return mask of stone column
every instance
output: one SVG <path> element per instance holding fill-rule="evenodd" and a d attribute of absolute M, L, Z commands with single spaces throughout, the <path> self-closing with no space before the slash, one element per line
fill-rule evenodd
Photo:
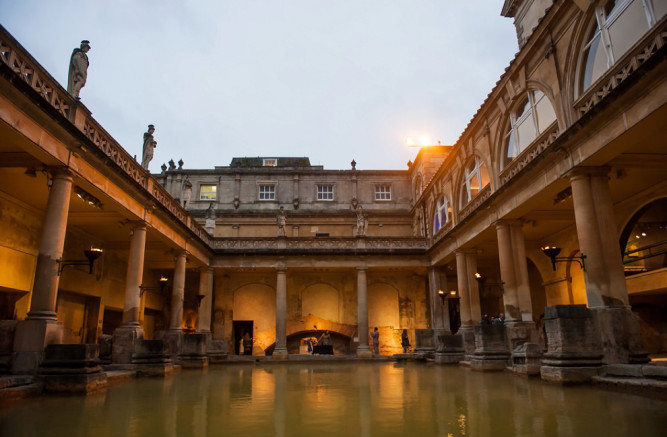
<path fill-rule="evenodd" d="M 437 292 L 442 289 L 441 276 L 440 270 L 433 266 L 428 268 L 428 276 L 430 296 L 432 329 L 442 331 L 451 332 L 449 325 L 449 317 L 447 300 L 445 303 Z M 445 299 L 448 294 L 447 290 L 441 290 L 445 292 Z"/>
<path fill-rule="evenodd" d="M 457 277 L 459 289 L 460 301 L 461 323 L 460 333 L 463 337 L 464 347 L 467 355 L 471 355 L 475 349 L 475 341 L 473 327 L 481 321 L 481 311 L 478 284 L 474 276 L 477 270 L 476 256 L 474 252 L 465 250 L 455 251 L 457 264 Z"/>
<path fill-rule="evenodd" d="M 113 345 L 112 362 L 116 364 L 131 364 L 136 341 L 143 339 L 143 330 L 140 324 L 141 293 L 140 288 L 143 276 L 146 235 L 146 224 L 140 223 L 133 227 L 129 253 L 126 277 L 124 309 L 122 323 L 120 327 L 115 330 Z"/>
<path fill-rule="evenodd" d="M 174 330 L 182 331 L 184 292 L 186 268 L 186 252 L 180 252 L 176 258 L 176 263 L 174 273 L 174 281 L 171 299 L 171 313 L 169 329 Z"/>
<path fill-rule="evenodd" d="M 212 302 L 213 298 L 212 294 L 213 282 L 213 267 L 202 267 L 200 270 L 200 276 L 199 295 L 203 297 L 200 303 L 199 310 L 198 325 L 197 329 L 199 333 L 208 334 L 210 338 L 211 328 L 211 320 Z"/>
<path fill-rule="evenodd" d="M 57 320 L 55 312 L 59 279 L 58 268 L 63 252 L 72 184 L 72 176 L 68 169 L 59 168 L 54 170 L 39 243 L 38 254 L 31 300 L 30 309 L 25 320 L 18 323 L 15 331 L 12 364 L 12 373 L 32 373 L 38 369 L 46 345 L 62 343 L 62 323 Z"/>
<path fill-rule="evenodd" d="M 501 278 L 503 285 L 503 295 L 505 315 L 508 322 L 533 322 L 532 306 L 525 250 L 525 244 L 520 222 L 503 220 L 496 223 L 497 236 L 499 249 L 499 259 Z"/>
<path fill-rule="evenodd" d="M 357 267 L 357 278 L 358 330 L 358 339 L 357 358 L 371 358 L 372 354 L 368 345 L 368 338 L 369 334 L 368 325 L 367 294 L 367 267 Z"/>
<path fill-rule="evenodd" d="M 184 292 L 186 269 L 187 253 L 183 251 L 176 256 L 175 264 L 174 279 L 171 300 L 171 313 L 169 325 L 169 329 L 165 335 L 165 340 L 169 355 L 174 359 L 179 353 L 181 348 L 183 331 L 182 327 L 183 317 Z"/>
<path fill-rule="evenodd" d="M 608 183 L 607 168 L 589 168 L 585 167 L 573 170 L 569 174 L 572 192 L 578 240 L 581 253 L 586 255 L 585 281 L 588 306 L 592 308 L 608 306 L 620 306 L 625 307 L 629 304 L 623 267 L 619 246 L 615 222 L 615 216 Z"/>
<path fill-rule="evenodd" d="M 276 305 L 276 337 L 275 346 L 272 358 L 274 360 L 284 360 L 288 359 L 288 353 L 286 345 L 286 290 L 286 266 L 277 266 Z"/>
<path fill-rule="evenodd" d="M 641 349 L 641 340 L 638 317 L 631 312 L 627 291 L 621 252 L 618 243 L 615 215 L 608 182 L 608 167 L 581 167 L 573 170 L 568 174 L 571 184 L 578 240 L 581 253 L 586 255 L 584 275 L 588 307 L 592 310 L 601 336 L 605 363 L 641 363 L 649 361 L 646 352 Z"/>

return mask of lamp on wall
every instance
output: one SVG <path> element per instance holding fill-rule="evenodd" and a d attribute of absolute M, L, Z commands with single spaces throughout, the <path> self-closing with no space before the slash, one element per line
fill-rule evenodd
<path fill-rule="evenodd" d="M 441 300 L 441 302 L 444 306 L 445 302 L 446 296 L 444 291 L 442 290 L 438 290 L 437 292 Z"/>
<path fill-rule="evenodd" d="M 143 295 L 145 291 L 157 291 L 159 290 L 161 294 L 163 293 L 166 287 L 168 281 L 168 277 L 161 275 L 158 281 L 159 286 L 145 286 L 141 285 L 140 288 L 140 296 L 142 296 Z"/>
<path fill-rule="evenodd" d="M 475 274 L 475 278 L 479 284 L 480 290 L 483 290 L 485 286 L 488 288 L 497 287 L 500 289 L 503 294 L 504 292 L 504 284 L 506 284 L 502 281 L 498 282 L 487 282 L 487 278 L 480 274 L 481 273 L 476 272 Z"/>
<path fill-rule="evenodd" d="M 550 258 L 554 272 L 556 269 L 556 262 L 571 261 L 576 261 L 585 272 L 585 261 L 584 261 L 586 257 L 583 253 L 578 256 L 564 257 L 559 257 L 560 251 L 561 253 L 561 248 L 553 246 L 548 246 L 540 248 L 543 253 Z"/>
<path fill-rule="evenodd" d="M 92 274 L 93 270 L 94 261 L 98 259 L 102 255 L 103 251 L 102 249 L 93 247 L 91 245 L 91 248 L 87 250 L 84 250 L 84 254 L 87 260 L 65 260 L 61 259 L 57 260 L 58 266 L 58 275 L 60 276 L 62 272 L 66 266 L 82 265 L 89 265 L 89 274 Z"/>

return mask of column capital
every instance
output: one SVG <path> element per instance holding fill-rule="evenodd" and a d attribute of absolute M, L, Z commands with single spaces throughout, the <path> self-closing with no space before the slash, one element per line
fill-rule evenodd
<path fill-rule="evenodd" d="M 610 166 L 578 166 L 566 172 L 564 175 L 566 177 L 571 181 L 576 179 L 592 177 L 607 177 L 610 171 Z"/>
<path fill-rule="evenodd" d="M 368 270 L 368 267 L 366 266 L 357 266 L 356 269 L 358 271 L 364 271 Z"/>
<path fill-rule="evenodd" d="M 53 178 L 67 179 L 71 180 L 73 176 L 73 172 L 71 171 L 69 167 L 61 166 L 50 166 L 46 168 L 46 172 L 50 173 Z"/>
<path fill-rule="evenodd" d="M 275 266 L 276 271 L 280 273 L 285 273 L 287 270 L 288 269 L 286 265 L 282 263 L 280 263 Z"/>
<path fill-rule="evenodd" d="M 127 222 L 127 224 L 130 228 L 131 232 L 137 229 L 146 229 L 148 225 L 146 221 L 142 220 L 134 220 L 136 221 L 131 221 Z"/>
<path fill-rule="evenodd" d="M 474 254 L 474 255 L 478 254 L 478 250 L 475 248 L 462 248 L 454 250 L 454 253 L 458 255 L 459 254 Z"/>
<path fill-rule="evenodd" d="M 524 221 L 523 219 L 519 218 L 517 219 L 500 219 L 494 222 L 494 225 L 496 229 L 507 226 L 522 227 L 523 227 Z"/>

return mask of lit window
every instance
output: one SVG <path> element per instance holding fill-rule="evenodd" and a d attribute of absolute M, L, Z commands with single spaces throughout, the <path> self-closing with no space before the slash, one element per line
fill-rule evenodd
<path fill-rule="evenodd" d="M 507 148 L 506 158 L 502 163 L 503 167 L 524 150 L 534 141 L 536 137 L 540 134 L 556 120 L 556 115 L 549 99 L 540 90 L 532 90 L 527 93 L 525 100 L 510 115 L 509 126 L 505 137 Z"/>
<path fill-rule="evenodd" d="M 263 159 L 263 166 L 272 167 L 276 167 L 277 165 L 277 159 L 273 158 L 269 159 Z"/>
<path fill-rule="evenodd" d="M 665 13 L 664 1 L 640 0 L 607 0 L 595 9 L 595 17 L 582 51 L 582 56 L 580 69 L 579 92 L 584 92 L 632 47 L 650 27 L 654 25 Z"/>
<path fill-rule="evenodd" d="M 318 185 L 317 188 L 317 200 L 320 201 L 333 201 L 334 199 L 334 189 L 333 185 Z"/>
<path fill-rule="evenodd" d="M 390 185 L 376 185 L 375 188 L 375 200 L 378 201 L 387 201 L 391 200 L 391 189 Z"/>
<path fill-rule="evenodd" d="M 461 194 L 459 204 L 459 208 L 462 208 L 476 196 L 489 182 L 489 175 L 486 167 L 476 156 L 466 167 L 465 169 L 461 186 Z"/>
<path fill-rule="evenodd" d="M 275 185 L 270 185 L 266 184 L 268 185 L 259 185 L 258 190 L 258 199 L 261 200 L 275 200 Z"/>
<path fill-rule="evenodd" d="M 200 188 L 200 193 L 199 200 L 216 200 L 216 194 L 217 186 L 215 185 L 201 185 Z"/>
<path fill-rule="evenodd" d="M 434 227 L 433 225 L 434 234 L 438 232 L 441 229 L 449 222 L 451 213 L 451 207 L 448 198 L 444 196 L 437 202 L 434 217 Z"/>

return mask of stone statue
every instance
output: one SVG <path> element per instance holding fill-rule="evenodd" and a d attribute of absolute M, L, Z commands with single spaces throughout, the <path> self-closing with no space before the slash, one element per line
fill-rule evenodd
<path fill-rule="evenodd" d="M 213 235 L 216 225 L 216 214 L 214 206 L 214 202 L 210 202 L 209 206 L 205 213 L 205 228 L 209 234 Z"/>
<path fill-rule="evenodd" d="M 367 228 L 368 222 L 366 216 L 364 215 L 363 208 L 360 204 L 356 210 L 356 236 L 365 236 Z"/>
<path fill-rule="evenodd" d="M 216 218 L 216 214 L 214 206 L 214 202 L 210 202 L 209 206 L 206 211 L 205 213 L 205 217 L 207 220 L 210 219 L 214 219 Z"/>
<path fill-rule="evenodd" d="M 276 216 L 276 220 L 278 228 L 278 236 L 284 236 L 286 235 L 285 231 L 286 223 L 286 214 L 283 206 L 281 206 Z"/>
<path fill-rule="evenodd" d="M 147 132 L 144 133 L 143 138 L 144 139 L 143 146 L 142 162 L 141 165 L 144 169 L 148 170 L 149 164 L 152 159 L 153 159 L 154 149 L 158 143 L 154 139 L 153 134 L 155 131 L 154 125 L 150 124 L 149 123 Z"/>
<path fill-rule="evenodd" d="M 191 199 L 192 187 L 192 183 L 186 178 L 183 183 L 182 195 L 181 198 L 183 202 L 183 207 L 185 208 L 190 200 Z"/>
<path fill-rule="evenodd" d="M 80 99 L 79 95 L 81 88 L 85 85 L 87 77 L 87 71 L 89 64 L 87 53 L 91 48 L 88 40 L 83 40 L 81 43 L 80 48 L 75 48 L 72 53 L 70 61 L 68 79 L 67 91 L 76 99 Z"/>

